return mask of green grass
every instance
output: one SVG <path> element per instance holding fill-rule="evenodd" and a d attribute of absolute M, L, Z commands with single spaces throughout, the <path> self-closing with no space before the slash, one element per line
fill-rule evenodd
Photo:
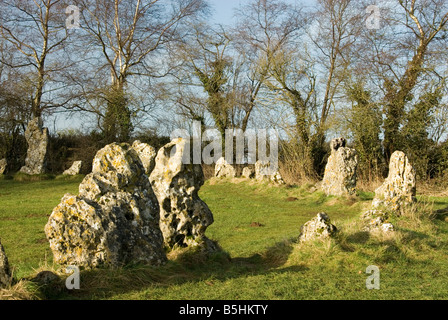
<path fill-rule="evenodd" d="M 1 241 L 6 250 L 10 264 L 14 267 L 14 272 L 16 277 L 20 278 L 28 274 L 34 269 L 38 268 L 41 263 L 52 261 L 52 255 L 44 231 L 44 227 L 53 208 L 58 204 L 65 193 L 77 193 L 79 184 L 82 179 L 81 175 L 67 180 L 61 179 L 50 180 L 46 179 L 34 181 L 25 180 L 7 179 L 0 180 L 0 235 Z"/>
<path fill-rule="evenodd" d="M 373 194 L 360 191 L 354 198 L 327 197 L 310 186 L 292 187 L 277 187 L 238 181 L 206 181 L 200 192 L 200 197 L 207 203 L 214 215 L 215 222 L 207 229 L 207 236 L 220 244 L 224 251 L 207 257 L 196 254 L 171 253 L 169 262 L 162 267 L 130 266 L 122 269 L 83 271 L 81 275 L 81 290 L 53 294 L 44 293 L 27 281 L 19 283 L 22 289 L 32 291 L 27 298 L 80 299 L 301 299 L 448 299 L 448 222 L 428 218 L 432 210 L 448 207 L 448 198 L 419 196 L 420 203 L 403 217 L 392 219 L 398 231 L 392 236 L 372 235 L 362 231 L 359 218 L 361 212 L 370 204 Z M 76 193 L 81 177 L 69 178 L 58 177 L 52 180 L 32 181 L 0 180 L 0 236 L 17 279 L 30 278 L 40 270 L 46 269 L 54 270 L 51 253 L 43 231 L 49 215 L 66 192 Z M 301 225 L 324 210 L 341 232 L 335 239 L 303 245 L 297 243 Z M 365 270 L 370 264 L 380 267 L 381 290 L 367 290 L 365 283 L 367 276 Z"/>

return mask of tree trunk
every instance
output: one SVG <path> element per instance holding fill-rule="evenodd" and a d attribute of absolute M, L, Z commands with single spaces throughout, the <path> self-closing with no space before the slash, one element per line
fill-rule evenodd
<path fill-rule="evenodd" d="M 384 112 L 386 116 L 384 123 L 384 156 L 387 164 L 388 163 L 393 152 L 401 148 L 400 126 L 404 117 L 406 103 L 412 99 L 411 93 L 417 82 L 418 77 L 421 72 L 425 54 L 427 49 L 427 42 L 421 41 L 416 53 L 410 63 L 401 80 L 397 85 L 387 80 L 385 84 L 386 90 Z"/>
<path fill-rule="evenodd" d="M 128 103 L 123 82 L 113 86 L 107 96 L 107 108 L 103 124 L 106 143 L 117 142 L 126 142 L 130 140 L 132 131 L 132 124 L 131 113 L 128 107 Z"/>

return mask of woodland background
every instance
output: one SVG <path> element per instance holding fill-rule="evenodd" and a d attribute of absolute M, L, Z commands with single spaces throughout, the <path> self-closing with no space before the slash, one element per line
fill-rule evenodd
<path fill-rule="evenodd" d="M 226 129 L 278 129 L 280 136 L 280 166 L 283 177 L 289 183 L 317 180 L 322 177 L 329 151 L 328 140 L 343 135 L 359 153 L 358 178 L 367 183 L 381 179 L 386 174 L 390 156 L 396 150 L 404 151 L 413 163 L 420 181 L 431 181 L 443 186 L 448 167 L 448 106 L 447 102 L 448 52 L 448 2 L 444 0 L 392 0 L 386 1 L 342 0 L 294 1 L 272 0 L 247 0 L 236 11 L 233 25 L 215 25 L 210 20 L 214 2 L 203 0 L 3 0 L 0 4 L 0 158 L 8 159 L 8 173 L 20 170 L 26 154 L 24 131 L 29 120 L 37 116 L 42 117 L 51 134 L 49 170 L 56 173 L 68 168 L 74 160 L 91 161 L 97 149 L 113 141 L 125 142 L 139 139 L 157 148 L 169 141 L 170 132 L 178 128 L 192 129 L 193 120 L 201 122 L 203 128 L 216 128 L 223 136 Z M 56 131 L 55 118 L 64 118 L 70 125 Z"/>

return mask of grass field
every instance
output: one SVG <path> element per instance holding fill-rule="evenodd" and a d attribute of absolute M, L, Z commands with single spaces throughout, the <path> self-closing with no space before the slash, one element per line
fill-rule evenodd
<path fill-rule="evenodd" d="M 291 187 L 262 185 L 243 180 L 208 180 L 201 189 L 200 196 L 209 206 L 214 215 L 215 222 L 207 230 L 207 236 L 218 242 L 224 251 L 208 257 L 191 254 L 180 255 L 172 252 L 168 263 L 162 267 L 130 266 L 122 269 L 85 271 L 81 272 L 81 289 L 70 291 L 44 291 L 29 280 L 41 270 L 57 271 L 58 267 L 53 264 L 51 252 L 43 230 L 51 212 L 66 192 L 76 193 L 82 177 L 68 179 L 56 179 L 37 181 L 0 180 L 0 236 L 17 280 L 23 279 L 11 288 L 0 292 L 0 298 L 9 299 L 187 299 L 267 299 L 448 299 L 448 222 L 430 218 L 430 211 L 448 207 L 448 198 L 419 195 L 419 203 L 403 217 L 392 219 L 397 230 L 393 236 L 372 235 L 362 231 L 359 217 L 362 211 L 369 206 L 374 193 L 359 192 L 357 197 L 348 199 L 326 196 L 309 185 Z M 303 245 L 296 243 L 302 225 L 319 212 L 326 212 L 340 231 L 335 239 Z M 380 268 L 380 290 L 367 290 L 365 270 L 370 264 Z"/>

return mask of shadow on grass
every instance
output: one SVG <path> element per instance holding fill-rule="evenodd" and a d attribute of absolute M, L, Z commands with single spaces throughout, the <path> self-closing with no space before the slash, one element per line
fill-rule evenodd
<path fill-rule="evenodd" d="M 417 231 L 403 228 L 400 229 L 400 230 L 403 234 L 403 240 L 406 242 L 408 242 L 416 239 L 421 240 L 430 238 L 430 236 L 422 232 Z"/>
<path fill-rule="evenodd" d="M 162 287 L 167 288 L 188 283 L 200 283 L 212 278 L 219 281 L 224 281 L 248 275 L 259 275 L 276 274 L 288 272 L 302 272 L 307 270 L 306 266 L 297 265 L 278 269 L 287 262 L 289 256 L 292 252 L 294 243 L 288 240 L 274 245 L 261 254 L 255 254 L 249 257 L 238 257 L 232 258 L 224 251 L 215 252 L 206 256 L 200 253 L 182 255 L 173 260 L 169 260 L 165 265 L 157 267 L 141 265 L 137 265 L 114 269 L 98 269 L 81 271 L 81 290 L 66 291 L 57 297 L 47 297 L 51 299 L 108 299 L 117 295 L 141 291 L 155 287 Z"/>
<path fill-rule="evenodd" d="M 360 231 L 347 236 L 347 241 L 350 243 L 359 244 L 363 244 L 367 243 L 370 238 L 370 233 L 366 231 Z"/>

